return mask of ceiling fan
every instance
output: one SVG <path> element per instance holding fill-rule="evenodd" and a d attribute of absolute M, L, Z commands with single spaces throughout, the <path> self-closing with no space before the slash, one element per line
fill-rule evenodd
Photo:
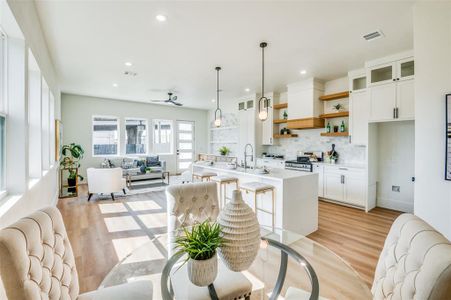
<path fill-rule="evenodd" d="M 177 96 L 173 95 L 173 93 L 172 92 L 168 92 L 168 99 L 164 100 L 151 100 L 151 102 L 155 102 L 170 103 L 177 106 L 181 106 L 184 105 L 178 102 L 174 102 L 177 100 Z"/>

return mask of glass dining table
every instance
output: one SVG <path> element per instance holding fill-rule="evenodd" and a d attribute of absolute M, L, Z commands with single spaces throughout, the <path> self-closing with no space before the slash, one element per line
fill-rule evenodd
<path fill-rule="evenodd" d="M 372 295 L 368 286 L 351 266 L 329 249 L 306 237 L 286 230 L 261 227 L 261 235 L 262 239 L 259 251 L 255 260 L 249 268 L 241 273 L 252 283 L 251 299 L 283 299 L 288 289 L 300 291 L 307 295 L 309 299 L 372 299 Z M 145 244 L 136 249 L 123 259 L 110 271 L 101 284 L 99 289 L 138 280 L 149 280 L 152 285 L 153 299 L 173 299 L 171 280 L 171 276 L 177 269 L 177 261 L 184 261 L 178 257 L 167 258 L 168 234 L 162 234 L 155 237 Z"/>

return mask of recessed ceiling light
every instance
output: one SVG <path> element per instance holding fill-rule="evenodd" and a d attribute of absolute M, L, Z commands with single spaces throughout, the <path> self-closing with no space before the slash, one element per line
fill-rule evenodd
<path fill-rule="evenodd" d="M 125 66 L 128 66 L 129 67 L 133 65 L 131 62 L 125 62 Z"/>
<path fill-rule="evenodd" d="M 245 92 L 250 92 L 250 89 L 249 88 L 245 88 Z"/>
<path fill-rule="evenodd" d="M 156 16 L 156 20 L 160 22 L 165 22 L 167 19 L 168 18 L 164 15 L 159 14 L 159 15 Z"/>
<path fill-rule="evenodd" d="M 302 75 L 304 75 L 308 72 L 305 70 L 301 70 L 300 73 Z"/>
<path fill-rule="evenodd" d="M 211 102 L 216 102 L 216 100 L 214 99 L 212 99 Z"/>
<path fill-rule="evenodd" d="M 117 83 L 113 83 L 113 87 L 118 87 L 118 84 Z"/>

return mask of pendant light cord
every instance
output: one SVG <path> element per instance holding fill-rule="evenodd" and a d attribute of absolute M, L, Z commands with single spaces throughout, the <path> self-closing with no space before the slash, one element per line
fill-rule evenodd
<path fill-rule="evenodd" d="M 220 68 L 218 67 L 216 68 L 217 72 L 217 109 L 219 109 L 219 100 L 220 102 L 219 95 L 219 72 Z"/>
<path fill-rule="evenodd" d="M 261 97 L 264 97 L 264 73 L 265 75 L 264 70 L 264 47 L 262 47 L 262 90 Z"/>

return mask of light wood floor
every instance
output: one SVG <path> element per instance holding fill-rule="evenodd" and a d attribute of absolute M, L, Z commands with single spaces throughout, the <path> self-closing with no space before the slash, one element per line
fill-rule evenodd
<path fill-rule="evenodd" d="M 115 202 L 109 200 L 98 200 L 94 199 L 87 203 L 87 192 L 82 186 L 79 198 L 60 199 L 58 206 L 63 216 L 76 259 L 76 264 L 80 280 L 80 291 L 84 292 L 96 289 L 106 275 L 119 260 L 115 245 L 120 239 L 150 237 L 166 230 L 160 225 L 150 227 L 143 223 L 143 219 L 139 218 L 138 214 L 152 213 L 157 216 L 166 212 L 164 192 L 153 192 L 149 198 L 149 194 L 131 195 L 124 197 L 117 197 Z M 394 219 L 398 216 L 400 212 L 379 208 L 374 209 L 368 213 L 355 209 L 321 201 L 319 201 L 319 230 L 308 237 L 327 247 L 340 256 L 352 266 L 371 287 L 375 267 L 386 236 Z M 131 211 L 129 202 L 140 202 L 150 200 L 158 205 Z M 139 225 L 125 230 L 111 230 L 116 223 L 133 219 L 134 223 Z M 112 206 L 104 204 L 117 204 Z M 107 225 L 109 217 L 111 222 Z M 127 226 L 127 221 L 122 225 Z"/>

